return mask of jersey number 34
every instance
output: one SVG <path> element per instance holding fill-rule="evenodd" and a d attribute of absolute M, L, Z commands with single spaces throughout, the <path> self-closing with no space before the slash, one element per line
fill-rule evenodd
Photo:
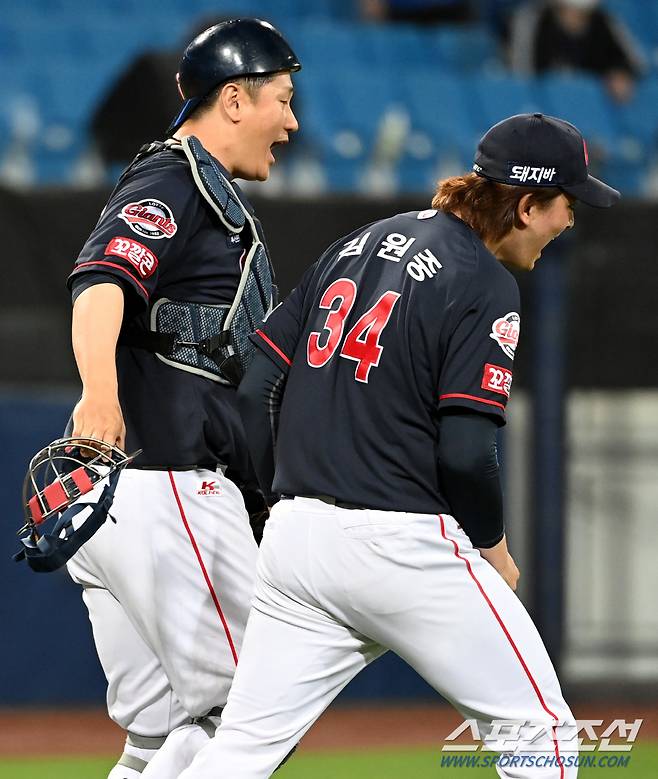
<path fill-rule="evenodd" d="M 325 291 L 320 301 L 319 308 L 329 311 L 322 332 L 310 332 L 307 344 L 307 363 L 314 368 L 321 368 L 329 362 L 343 340 L 340 356 L 356 362 L 355 380 L 367 384 L 371 367 L 378 367 L 383 349 L 379 342 L 381 334 L 388 322 L 400 294 L 393 291 L 386 291 L 369 310 L 363 314 L 349 331 L 343 341 L 345 322 L 356 300 L 358 286 L 352 279 L 342 278 L 333 282 Z"/>

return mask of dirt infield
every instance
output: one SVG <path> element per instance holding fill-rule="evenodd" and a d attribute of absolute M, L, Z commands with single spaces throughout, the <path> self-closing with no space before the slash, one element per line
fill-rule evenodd
<path fill-rule="evenodd" d="M 302 745 L 303 751 L 323 751 L 389 747 L 429 746 L 443 744 L 446 736 L 462 722 L 461 717 L 450 707 L 433 705 L 335 707 L 328 710 L 305 737 Z M 124 733 L 110 721 L 102 709 L 86 710 L 0 710 L 0 757 L 25 757 L 43 755 L 112 755 L 121 751 Z M 615 719 L 634 720 L 644 718 L 638 741 L 658 741 L 658 705 L 622 703 L 607 703 L 573 707 L 578 719 L 602 719 L 606 725 Z"/>

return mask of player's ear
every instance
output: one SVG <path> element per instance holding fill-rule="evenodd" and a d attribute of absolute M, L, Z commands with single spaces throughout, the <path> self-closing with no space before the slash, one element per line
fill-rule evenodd
<path fill-rule="evenodd" d="M 517 204 L 515 216 L 516 216 L 515 223 L 517 227 L 526 227 L 531 221 L 532 195 L 529 193 L 523 195 L 519 200 Z"/>
<path fill-rule="evenodd" d="M 219 97 L 219 100 L 224 110 L 230 119 L 235 122 L 239 121 L 241 110 L 241 103 L 243 96 L 241 87 L 235 83 L 229 82 L 222 87 Z"/>

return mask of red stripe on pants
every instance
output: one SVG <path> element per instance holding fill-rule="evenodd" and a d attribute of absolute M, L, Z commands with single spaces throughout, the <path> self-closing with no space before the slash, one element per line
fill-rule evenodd
<path fill-rule="evenodd" d="M 174 479 L 173 474 L 170 470 L 169 475 L 172 488 L 184 526 L 186 530 L 195 553 L 207 586 L 222 624 L 228 641 L 235 664 L 237 665 L 238 658 L 228 625 L 221 607 L 220 603 L 209 576 L 196 541 L 187 520 Z"/>
<path fill-rule="evenodd" d="M 455 552 L 455 556 L 464 563 L 470 576 L 485 600 L 505 635 L 520 663 L 536 694 L 541 706 L 547 714 L 552 717 L 556 724 L 558 722 L 558 718 L 548 707 L 545 702 L 540 690 L 519 650 L 503 622 L 495 607 L 493 605 L 473 571 L 469 561 L 460 554 L 458 545 L 453 539 L 449 539 L 446 535 L 443 516 L 439 515 L 442 537 L 453 545 Z M 556 725 L 553 725 L 552 729 L 555 752 L 556 757 L 560 766 L 560 778 L 563 779 L 564 775 L 564 767 L 561 763 L 556 731 Z"/>

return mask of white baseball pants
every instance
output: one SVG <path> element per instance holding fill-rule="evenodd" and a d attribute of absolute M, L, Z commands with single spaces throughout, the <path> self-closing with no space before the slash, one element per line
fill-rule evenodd
<path fill-rule="evenodd" d="M 67 564 L 72 578 L 82 586 L 99 657 L 108 681 L 107 703 L 110 717 L 127 731 L 146 737 L 164 736 L 191 717 L 202 716 L 214 707 L 224 705 L 235 670 L 253 591 L 257 550 L 239 489 L 219 471 L 197 470 L 178 472 L 127 469 L 120 476 L 111 513 L 118 522 L 108 520 Z"/>
<path fill-rule="evenodd" d="M 511 779 L 573 779 L 578 769 L 558 764 L 574 746 L 575 725 L 538 632 L 519 600 L 495 570 L 479 555 L 453 517 L 338 508 L 317 500 L 298 498 L 277 503 L 267 524 L 259 558 L 256 591 L 237 672 L 218 732 L 200 751 L 179 779 L 266 779 L 340 691 L 361 669 L 388 649 L 396 652 L 467 718 L 477 720 L 483 738 L 491 731 L 492 720 L 531 721 L 535 729 L 521 728 L 521 740 L 511 751 L 521 754 L 542 748 L 555 765 L 498 768 L 499 775 Z M 543 742 L 529 749 L 528 739 L 537 735 L 537 723 L 545 724 Z"/>

